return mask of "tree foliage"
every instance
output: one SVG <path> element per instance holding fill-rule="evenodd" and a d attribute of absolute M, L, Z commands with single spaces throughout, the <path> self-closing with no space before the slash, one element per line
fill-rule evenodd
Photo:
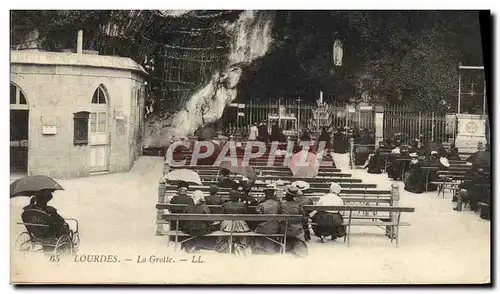
<path fill-rule="evenodd" d="M 443 99 L 451 102 L 455 102 L 458 83 L 458 64 L 473 65 L 483 65 L 478 12 L 470 11 L 278 11 L 274 26 L 274 47 L 253 69 L 245 73 L 239 87 L 241 100 L 256 99 L 272 99 L 301 96 L 304 101 L 314 101 L 322 89 L 326 99 L 345 100 L 366 93 L 385 102 L 411 104 L 422 109 L 435 109 Z M 143 64 L 145 55 L 154 60 L 163 57 L 154 47 L 166 43 L 167 31 L 190 26 L 187 18 L 169 18 L 150 11 L 112 10 L 27 11 L 11 11 L 11 44 L 19 44 L 26 33 L 37 28 L 42 49 L 57 51 L 66 48 L 75 48 L 77 29 L 85 28 L 85 49 L 97 50 L 102 54 L 130 57 Z M 342 41 L 344 50 L 343 66 L 339 67 L 333 66 L 332 49 L 335 38 Z M 111 24 L 120 29 L 118 34 L 103 36 L 103 28 Z M 160 78 L 161 72 L 152 72 L 153 83 Z"/>
<path fill-rule="evenodd" d="M 277 50 L 285 52 L 299 64 L 301 72 L 313 87 L 321 89 L 331 97 L 337 100 L 347 99 L 353 96 L 361 96 L 362 92 L 369 92 L 372 97 L 378 97 L 387 102 L 411 104 L 416 107 L 431 109 L 439 106 L 442 99 L 449 101 L 456 100 L 459 62 L 471 65 L 482 64 L 481 42 L 478 12 L 470 11 L 295 11 L 281 13 L 277 32 L 278 46 Z M 335 39 L 341 39 L 344 45 L 344 61 L 342 67 L 332 66 L 332 46 Z"/>

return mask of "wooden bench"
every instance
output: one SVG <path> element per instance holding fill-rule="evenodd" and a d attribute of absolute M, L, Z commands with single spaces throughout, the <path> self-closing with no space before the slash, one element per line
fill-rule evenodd
<path fill-rule="evenodd" d="M 368 205 L 370 202 L 376 205 L 383 204 L 387 204 L 392 205 L 392 196 L 389 194 L 383 195 L 385 194 L 363 195 L 351 195 L 347 194 L 339 196 L 347 203 L 362 203 Z M 323 196 L 318 194 L 310 194 L 305 196 L 315 203 Z M 226 201 L 229 200 L 229 192 L 221 192 L 216 194 Z M 257 200 L 263 200 L 265 195 L 263 193 L 259 194 L 255 193 L 250 195 Z M 204 195 L 205 197 L 210 195 L 208 191 L 204 191 Z M 171 190 L 167 190 L 173 192 L 171 195 L 175 195 L 177 191 Z"/>
<path fill-rule="evenodd" d="M 382 194 L 387 195 L 392 194 L 390 190 L 365 189 L 359 188 L 351 188 L 347 187 L 341 190 L 340 194 L 354 194 L 361 195 Z M 310 187 L 305 194 L 318 193 L 322 195 L 329 192 L 329 188 L 325 187 L 326 188 L 314 188 Z M 193 191 L 195 190 L 208 191 L 210 186 L 208 185 L 201 186 L 191 186 L 187 189 Z M 253 187 L 250 191 L 251 194 L 261 192 L 263 193 L 264 186 L 260 187 Z M 165 186 L 166 190 L 177 190 L 177 185 L 172 185 L 166 184 Z M 223 188 L 219 188 L 219 192 L 223 192 L 225 191 L 229 192 L 230 189 L 222 187 Z M 350 185 L 349 183 L 345 185 Z"/>
<path fill-rule="evenodd" d="M 309 184 L 318 183 L 332 182 L 341 183 L 362 183 L 361 179 L 346 177 L 334 177 L 336 176 L 328 177 L 320 177 L 310 178 L 287 176 L 270 175 L 262 176 L 257 175 L 256 181 L 274 181 L 281 180 L 285 182 L 285 183 L 289 183 L 300 180 L 308 182 Z M 200 177 L 203 181 L 207 181 L 214 182 L 218 179 L 216 175 L 200 175 Z M 233 176 L 235 177 L 231 176 L 232 179 L 236 180 L 240 180 L 244 177 L 237 175 Z"/>
<path fill-rule="evenodd" d="M 221 169 L 219 166 L 207 165 L 191 165 L 187 164 L 188 165 L 179 166 L 177 166 L 173 165 L 168 167 L 173 170 L 176 169 L 184 169 L 182 168 L 189 169 L 198 171 L 205 170 L 214 171 L 218 171 Z M 255 171 L 277 170 L 282 171 L 280 170 L 288 171 L 291 169 L 287 166 L 269 166 L 271 167 L 263 166 L 259 166 L 257 167 L 253 167 Z M 341 170 L 340 169 L 329 166 L 320 166 L 319 171 L 322 172 L 341 172 Z"/>
<path fill-rule="evenodd" d="M 310 206 L 304 206 L 305 211 L 324 210 L 337 211 L 343 215 L 344 219 L 344 224 L 347 227 L 344 242 L 347 238 L 348 247 L 350 244 L 350 226 L 377 226 L 389 227 L 391 232 L 390 236 L 391 244 L 395 238 L 397 247 L 399 244 L 399 226 L 409 226 L 409 223 L 401 222 L 401 212 L 414 212 L 416 209 L 409 207 L 385 206 L 322 206 L 312 205 Z M 390 212 L 390 221 L 386 221 L 388 217 L 382 217 L 377 212 Z M 371 212 L 374 214 L 370 215 L 366 214 L 360 215 L 353 214 L 353 212 Z"/>
<path fill-rule="evenodd" d="M 391 244 L 395 239 L 397 247 L 399 244 L 399 226 L 409 226 L 409 223 L 401 222 L 401 212 L 414 212 L 414 208 L 406 207 L 357 206 L 322 206 L 312 205 L 303 207 L 306 211 L 323 210 L 331 210 L 338 211 L 343 215 L 344 219 L 343 225 L 347 226 L 344 242 L 348 241 L 346 246 L 350 246 L 350 240 L 351 226 L 370 226 L 382 227 L 389 228 Z M 274 220 L 285 221 L 287 226 L 289 219 L 303 219 L 305 216 L 295 215 L 281 215 L 235 214 L 163 214 L 161 220 L 157 220 L 157 224 L 168 224 L 173 221 L 177 222 L 176 226 L 177 230 L 171 231 L 164 231 L 159 235 L 175 236 L 175 243 L 178 244 L 178 236 L 192 237 L 182 242 L 184 242 L 196 237 L 185 233 L 179 232 L 179 221 L 190 220 L 220 221 L 224 220 L 263 221 Z M 280 234 L 266 235 L 253 232 L 240 232 L 242 233 L 217 231 L 204 236 L 230 236 L 230 251 L 231 252 L 232 237 L 242 236 L 251 237 L 260 236 L 268 238 L 282 247 L 282 253 L 285 253 L 286 243 L 286 232 Z M 169 209 L 174 206 L 183 207 L 187 207 L 185 205 L 156 204 L 158 210 L 165 209 Z M 374 212 L 388 212 L 391 216 L 379 216 Z M 362 215 L 352 213 L 359 211 L 375 213 L 371 215 L 364 214 Z M 271 239 L 273 237 L 282 238 L 283 242 L 277 242 Z"/>
<path fill-rule="evenodd" d="M 467 172 L 461 171 L 455 171 L 444 170 L 436 172 L 440 180 L 438 181 L 432 181 L 431 183 L 438 185 L 438 197 L 442 193 L 444 199 L 445 193 L 445 189 L 448 189 L 453 192 L 453 197 L 458 189 L 459 184 L 465 180 L 465 173 Z"/>
<path fill-rule="evenodd" d="M 157 224 L 168 224 L 171 222 L 176 222 L 175 230 L 166 230 L 160 235 L 169 236 L 175 236 L 175 242 L 174 251 L 175 251 L 178 243 L 181 243 L 188 241 L 197 237 L 179 231 L 179 221 L 185 221 L 189 220 L 200 221 L 212 221 L 212 222 L 228 220 L 229 221 L 258 221 L 263 222 L 272 220 L 285 222 L 285 227 L 287 226 L 290 220 L 296 220 L 303 219 L 304 215 L 272 215 L 250 214 L 177 214 L 163 214 L 162 219 L 157 221 Z M 285 232 L 276 234 L 260 234 L 252 231 L 248 232 L 232 232 L 215 231 L 202 237 L 221 237 L 219 236 L 229 237 L 229 253 L 232 254 L 232 243 L 234 237 L 263 237 L 281 246 L 281 251 L 284 255 L 286 252 L 286 229 Z M 179 236 L 185 236 L 189 238 L 180 242 L 178 239 Z M 164 207 L 158 205 L 156 207 Z"/>
<path fill-rule="evenodd" d="M 351 183 L 339 182 L 339 184 L 342 188 L 349 189 L 370 189 L 377 188 L 377 184 L 357 183 Z M 331 184 L 329 181 L 325 181 L 321 182 L 314 182 L 310 183 L 310 189 L 321 189 L 322 192 L 325 189 L 329 189 Z M 259 179 L 254 183 L 253 188 L 260 189 L 258 188 L 263 188 L 267 186 L 269 182 L 265 182 L 266 178 L 261 178 L 263 179 Z M 215 182 L 212 180 L 207 180 L 206 178 L 202 178 L 202 186 L 209 186 Z M 286 179 L 287 180 L 282 180 L 285 185 L 291 184 L 294 181 Z"/>

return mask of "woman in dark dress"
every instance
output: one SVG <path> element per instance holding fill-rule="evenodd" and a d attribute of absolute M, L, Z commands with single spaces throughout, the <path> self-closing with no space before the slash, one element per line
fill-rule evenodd
<path fill-rule="evenodd" d="M 258 204 L 256 210 L 258 214 L 274 214 L 272 215 L 280 214 L 280 204 L 275 195 L 276 189 L 272 186 L 267 186 L 264 190 L 265 198 L 262 202 Z M 255 237 L 253 249 L 253 253 L 260 254 L 271 254 L 275 253 L 279 251 L 279 246 L 274 242 L 270 240 L 265 237 Z M 271 220 L 259 223 L 255 230 L 256 233 L 265 234 L 278 234 L 280 231 L 280 225 L 278 221 Z"/>
<path fill-rule="evenodd" d="M 379 143 L 379 147 L 375 150 L 374 154 L 370 155 L 367 164 L 363 167 L 368 169 L 367 172 L 371 174 L 381 174 L 385 164 L 382 160 L 381 153 L 387 151 L 387 145 L 385 141 L 380 141 Z"/>
<path fill-rule="evenodd" d="M 318 140 L 317 146 L 318 150 L 321 143 L 321 142 L 325 142 L 325 147 L 324 147 L 327 152 L 330 151 L 331 147 L 331 138 L 330 134 L 326 128 L 323 128 Z"/>
<path fill-rule="evenodd" d="M 394 148 L 389 156 L 388 160 L 389 164 L 387 168 L 387 173 L 388 177 L 393 179 L 394 180 L 399 180 L 401 176 L 401 172 L 398 159 L 400 158 L 401 154 L 401 148 L 397 147 L 395 148 Z"/>
<path fill-rule="evenodd" d="M 298 257 L 303 257 L 308 255 L 308 250 L 307 245 L 305 240 L 305 236 L 303 228 L 303 220 L 290 220 L 287 227 L 285 227 L 285 223 L 281 223 L 281 231 L 283 234 L 286 230 L 287 238 L 287 246 L 286 250 L 294 255 Z M 291 215 L 304 215 L 304 211 L 302 206 L 299 202 L 295 201 L 295 197 L 296 197 L 299 190 L 295 187 L 291 185 L 286 192 L 285 201 L 281 203 L 281 213 Z"/>
<path fill-rule="evenodd" d="M 334 135 L 333 145 L 333 149 L 334 153 L 346 154 L 347 150 L 348 140 L 345 132 L 340 126 L 336 131 Z"/>
<path fill-rule="evenodd" d="M 269 140 L 269 135 L 267 125 L 265 121 L 263 121 L 258 127 L 258 140 L 262 142 L 268 142 Z"/>
<path fill-rule="evenodd" d="M 286 137 L 283 133 L 281 129 L 278 125 L 277 123 L 273 125 L 271 133 L 271 137 L 270 139 L 273 143 L 273 141 L 282 142 L 286 142 Z"/>
<path fill-rule="evenodd" d="M 304 193 L 306 189 L 302 190 L 297 191 L 297 199 L 296 201 L 300 203 L 301 206 L 309 205 L 313 205 L 314 204 L 312 200 L 308 197 Z M 303 223 L 304 235 L 305 241 L 307 242 L 312 239 L 311 238 L 309 227 L 309 223 L 307 218 L 307 214 L 305 214 L 306 218 L 305 218 Z"/>
<path fill-rule="evenodd" d="M 64 218 L 58 213 L 56 208 L 48 205 L 48 202 L 53 198 L 53 194 L 54 190 L 48 189 L 43 189 L 35 192 L 34 196 L 30 199 L 30 204 L 22 209 L 25 211 L 30 210 L 35 210 L 42 211 L 48 215 L 49 227 L 44 235 L 48 238 L 58 238 L 64 235 L 68 235 L 73 242 L 73 232 L 70 228 L 68 224 Z M 49 252 L 54 250 L 54 246 L 42 246 L 44 252 Z"/>
<path fill-rule="evenodd" d="M 355 165 L 364 165 L 368 160 L 369 156 L 373 151 L 373 147 L 370 146 L 375 144 L 371 137 L 369 133 L 368 129 L 365 129 L 359 140 L 359 144 L 365 146 L 360 146 L 356 147 L 355 152 Z"/>
<path fill-rule="evenodd" d="M 303 128 L 302 133 L 300 137 L 300 141 L 311 141 L 311 138 L 309 134 L 305 128 L 304 130 Z"/>
<path fill-rule="evenodd" d="M 240 193 L 236 191 L 230 191 L 230 196 L 229 194 L 230 201 L 226 202 L 222 205 L 222 214 L 248 214 L 247 205 L 240 201 Z M 224 220 L 221 224 L 220 230 L 226 232 L 249 232 L 250 229 L 245 221 L 241 220 L 237 220 L 233 221 L 229 220 Z M 249 244 L 250 243 L 247 237 L 233 237 L 232 239 L 233 253 L 239 255 L 248 255 L 250 249 Z M 229 247 L 230 237 L 218 237 L 216 243 L 216 251 L 221 253 L 225 253 L 229 252 Z"/>
<path fill-rule="evenodd" d="M 181 230 L 186 233 L 198 237 L 185 242 L 184 242 L 182 247 L 188 252 L 195 252 L 200 249 L 204 249 L 213 250 L 215 243 L 215 239 L 208 237 L 202 237 L 216 230 L 212 225 L 212 221 L 192 220 L 186 220 L 182 225 Z M 204 203 L 204 199 L 203 192 L 199 190 L 193 191 L 193 204 L 189 205 L 185 210 L 185 213 L 190 214 L 211 214 L 210 210 Z"/>
<path fill-rule="evenodd" d="M 432 191 L 437 191 L 438 189 L 438 185 L 430 182 L 435 182 L 439 180 L 439 178 L 437 173 L 440 169 L 444 169 L 443 168 L 439 161 L 439 156 L 437 150 L 432 150 L 430 155 L 426 157 L 422 165 L 423 166 L 430 168 L 425 171 L 425 175 L 427 184 L 426 190 L 427 192 Z"/>
<path fill-rule="evenodd" d="M 250 181 L 249 179 L 245 178 L 243 178 L 238 187 L 237 190 L 239 194 L 240 199 L 239 201 L 243 203 L 247 206 L 248 213 L 253 214 L 255 214 L 255 207 L 258 203 L 257 199 L 249 194 L 254 184 L 254 181 Z M 258 224 L 258 222 L 252 221 L 248 221 L 247 223 L 251 230 L 254 230 Z"/>
<path fill-rule="evenodd" d="M 447 159 L 450 160 L 461 160 L 460 156 L 459 155 L 458 148 L 457 148 L 453 146 L 452 146 L 450 151 L 447 156 Z"/>
<path fill-rule="evenodd" d="M 404 182 L 405 186 L 404 187 L 405 190 L 410 192 L 419 194 L 425 192 L 425 174 L 421 168 L 421 161 L 416 157 L 412 156 L 412 160 L 410 163 L 410 167 L 409 171 L 406 176 Z"/>

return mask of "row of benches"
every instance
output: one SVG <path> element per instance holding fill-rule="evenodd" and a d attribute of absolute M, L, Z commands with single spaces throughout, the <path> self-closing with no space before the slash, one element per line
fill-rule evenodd
<path fill-rule="evenodd" d="M 269 155 L 253 160 L 249 162 L 256 172 L 258 180 L 250 192 L 251 196 L 261 199 L 264 195 L 262 189 L 266 185 L 279 179 L 285 184 L 298 180 L 307 181 L 310 185 L 306 195 L 315 202 L 324 194 L 328 192 L 331 181 L 339 183 L 343 189 L 340 194 L 346 204 L 341 207 L 328 207 L 306 206 L 306 209 L 338 210 L 343 213 L 345 224 L 348 228 L 345 239 L 349 247 L 350 241 L 350 226 L 379 226 L 391 232 L 389 237 L 398 244 L 398 234 L 399 226 L 410 225 L 400 221 L 401 212 L 412 212 L 414 208 L 398 207 L 399 197 L 399 188 L 394 185 L 392 190 L 376 190 L 377 184 L 363 184 L 361 179 L 353 179 L 351 173 L 343 173 L 338 169 L 331 166 L 321 166 L 317 177 L 310 179 L 294 177 L 287 166 L 266 166 Z M 157 208 L 157 235 L 173 235 L 189 237 L 186 233 L 164 230 L 163 226 L 171 221 L 196 220 L 203 218 L 214 221 L 236 219 L 248 221 L 282 218 L 286 221 L 287 216 L 252 215 L 219 215 L 221 206 L 209 206 L 213 214 L 209 216 L 188 216 L 181 214 L 169 214 L 167 210 L 173 206 L 167 203 L 164 192 L 160 192 Z M 166 171 L 178 168 L 188 168 L 197 172 L 202 180 L 203 185 L 190 187 L 189 190 L 201 190 L 208 196 L 208 185 L 215 182 L 219 167 L 198 165 L 193 167 L 188 165 L 179 167 L 169 166 Z M 262 236 L 253 232 L 244 233 L 214 232 L 208 236 Z M 165 190 L 172 195 L 176 193 L 177 189 L 175 185 L 166 185 Z M 218 194 L 224 197 L 228 194 L 228 189 L 220 188 Z M 268 238 L 273 237 L 282 238 L 282 246 L 285 238 L 282 234 L 275 236 L 263 236 Z"/>
<path fill-rule="evenodd" d="M 371 226 L 382 227 L 390 232 L 389 235 L 391 242 L 396 241 L 396 246 L 399 246 L 399 228 L 402 226 L 409 226 L 409 223 L 401 222 L 401 213 L 406 212 L 414 212 L 415 209 L 410 207 L 402 207 L 362 206 L 321 206 L 313 205 L 304 207 L 304 211 L 324 210 L 331 210 L 338 211 L 343 215 L 346 228 L 346 233 L 344 240 L 350 246 L 351 226 Z M 194 214 L 172 213 L 162 213 L 161 218 L 157 220 L 157 225 L 168 225 L 176 221 L 175 230 L 162 230 L 156 233 L 162 236 L 175 236 L 175 244 L 179 243 L 178 237 L 183 236 L 191 239 L 196 237 L 179 230 L 179 221 L 195 220 L 193 221 L 209 221 L 213 222 L 226 220 L 231 221 L 236 221 L 240 220 L 245 221 L 260 222 L 273 220 L 284 222 L 286 227 L 290 220 L 296 220 L 303 219 L 304 215 L 271 215 L 249 214 Z M 285 253 L 286 245 L 286 229 L 282 233 L 268 235 L 260 234 L 253 232 L 227 232 L 217 231 L 204 236 L 229 236 L 231 246 L 233 237 L 243 236 L 250 237 L 271 237 L 282 238 L 278 241 L 282 248 L 282 253 Z M 158 203 L 156 206 L 157 210 L 171 209 L 174 205 L 162 203 Z M 377 214 L 383 212 L 389 213 L 389 216 Z M 364 214 L 360 214 L 355 212 L 367 212 Z M 178 207 L 186 205 L 175 205 Z M 367 213 L 372 211 L 372 215 Z"/>

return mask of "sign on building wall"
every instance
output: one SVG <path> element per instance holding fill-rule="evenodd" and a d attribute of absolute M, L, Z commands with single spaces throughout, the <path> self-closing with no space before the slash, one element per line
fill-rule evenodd
<path fill-rule="evenodd" d="M 458 132 L 460 135 L 479 136 L 484 136 L 485 134 L 485 125 L 483 120 L 477 119 L 464 119 L 458 121 Z"/>

